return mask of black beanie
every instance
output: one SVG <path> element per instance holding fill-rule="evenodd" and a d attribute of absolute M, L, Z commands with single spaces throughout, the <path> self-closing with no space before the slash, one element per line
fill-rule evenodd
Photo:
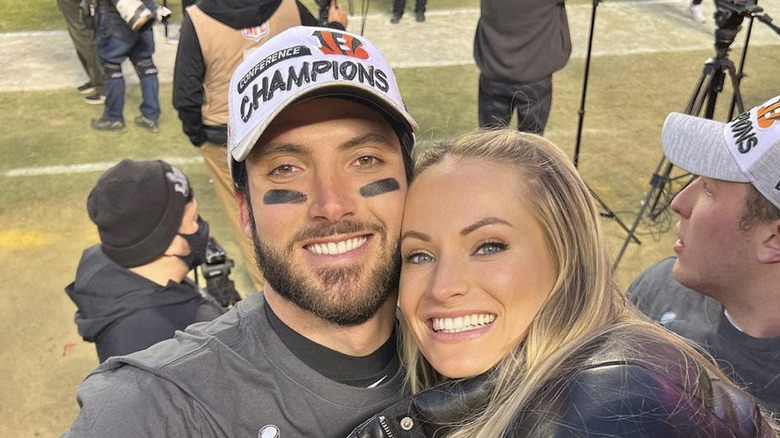
<path fill-rule="evenodd" d="M 125 159 L 104 173 L 90 193 L 87 202 L 88 213 L 91 220 L 97 225 L 104 253 L 121 266 L 132 267 L 143 265 L 152 261 L 163 255 L 180 228 L 186 204 L 191 200 L 191 190 L 188 178 L 178 169 L 162 161 L 137 161 Z"/>

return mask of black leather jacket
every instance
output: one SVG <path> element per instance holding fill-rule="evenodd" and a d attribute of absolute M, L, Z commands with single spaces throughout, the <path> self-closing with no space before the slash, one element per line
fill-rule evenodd
<path fill-rule="evenodd" d="M 627 348 L 625 342 L 607 342 L 577 370 L 544 393 L 559 395 L 542 397 L 531 405 L 535 408 L 518 413 L 505 437 L 657 437 L 661 438 L 772 437 L 772 431 L 759 413 L 753 398 L 748 394 L 700 372 L 674 348 L 644 336 Z M 482 409 L 492 387 L 489 377 L 484 375 L 473 379 L 447 382 L 393 405 L 369 419 L 351 433 L 348 438 L 446 437 L 453 429 L 452 425 L 465 418 L 468 412 Z"/>

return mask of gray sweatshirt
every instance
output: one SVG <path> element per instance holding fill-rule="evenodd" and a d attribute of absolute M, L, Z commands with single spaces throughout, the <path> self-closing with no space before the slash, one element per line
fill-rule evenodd
<path fill-rule="evenodd" d="M 344 385 L 329 379 L 311 369 L 288 350 L 268 323 L 263 295 L 259 294 L 250 297 L 216 320 L 191 326 L 184 332 L 177 332 L 176 337 L 129 356 L 113 357 L 93 371 L 79 387 L 77 397 L 82 411 L 65 437 L 299 437 L 342 437 L 371 415 L 400 399 L 403 369 L 385 383 L 375 388 L 363 388 Z"/>

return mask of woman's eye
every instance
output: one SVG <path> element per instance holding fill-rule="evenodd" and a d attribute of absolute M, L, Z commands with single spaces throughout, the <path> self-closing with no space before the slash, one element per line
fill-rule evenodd
<path fill-rule="evenodd" d="M 433 256 L 424 252 L 415 252 L 405 256 L 404 261 L 411 264 L 419 264 L 432 263 L 434 260 Z"/>
<path fill-rule="evenodd" d="M 499 242 L 487 242 L 480 245 L 475 252 L 476 255 L 490 255 L 498 253 L 504 251 L 508 248 L 507 244 Z"/>

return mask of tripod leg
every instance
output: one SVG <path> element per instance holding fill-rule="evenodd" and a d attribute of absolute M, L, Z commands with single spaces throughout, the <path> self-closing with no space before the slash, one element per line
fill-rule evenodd
<path fill-rule="evenodd" d="M 734 65 L 731 64 L 727 66 L 727 71 L 730 78 L 733 90 L 733 103 L 735 103 L 739 114 L 743 113 L 745 111 L 743 102 L 741 94 L 739 87 L 739 81 L 737 77 Z M 733 105 L 731 110 L 733 113 Z M 731 117 L 732 113 L 728 116 Z"/>
<path fill-rule="evenodd" d="M 661 176 L 659 172 L 667 161 L 665 156 L 663 154 L 651 178 L 650 183 L 651 187 L 648 191 L 642 203 L 642 205 L 631 227 L 628 231 L 628 236 L 624 241 L 613 263 L 613 271 L 616 269 L 628 245 L 632 240 L 632 236 L 635 240 L 636 229 L 637 229 L 646 210 L 650 204 L 650 202 L 656 195 L 656 191 L 661 191 L 665 180 L 668 176 Z M 671 169 L 670 163 L 665 169 Z"/>
<path fill-rule="evenodd" d="M 712 103 L 713 99 L 709 92 L 715 80 L 716 70 L 709 66 L 705 66 L 705 69 L 702 73 L 702 77 L 700 81 L 700 87 L 694 90 L 694 94 L 691 99 L 693 106 L 689 105 L 686 109 L 685 114 L 694 115 L 698 115 L 703 107 L 706 99 Z"/>

